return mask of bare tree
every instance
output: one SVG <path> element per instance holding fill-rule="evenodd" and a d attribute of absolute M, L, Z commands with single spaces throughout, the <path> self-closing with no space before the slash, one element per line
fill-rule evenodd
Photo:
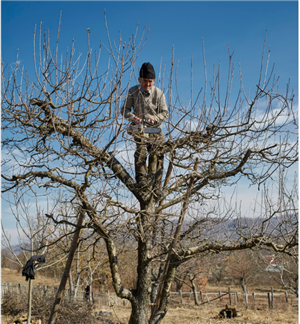
<path fill-rule="evenodd" d="M 298 247 L 293 242 L 298 242 L 298 183 L 297 174 L 295 176 L 293 185 L 287 186 L 287 180 L 283 171 L 281 170 L 278 185 L 278 196 L 277 201 L 273 199 L 268 194 L 265 200 L 266 209 L 268 210 L 268 219 L 273 218 L 273 224 L 269 227 L 269 231 L 272 231 L 277 241 L 284 245 L 288 244 L 288 248 L 284 251 L 269 249 L 265 252 L 272 256 L 270 261 L 266 261 L 266 257 L 261 253 L 257 261 L 258 266 L 263 270 L 268 273 L 270 277 L 277 283 L 297 296 L 298 296 Z"/>
<path fill-rule="evenodd" d="M 298 269 L 298 259 L 285 254 L 275 254 L 274 257 L 275 263 L 270 266 L 265 264 L 265 270 L 274 281 L 279 285 L 288 290 L 298 297 L 299 293 L 298 284 L 298 276 L 299 278 Z"/>
<path fill-rule="evenodd" d="M 248 286 L 256 282 L 256 281 L 260 276 L 260 272 L 252 255 L 252 251 L 237 251 L 231 254 L 227 261 L 228 267 L 227 265 L 228 275 L 234 279 L 238 280 L 240 285 L 243 290 L 244 294 L 248 294 Z"/>
<path fill-rule="evenodd" d="M 47 244 L 53 235 L 53 228 L 49 220 L 46 219 L 44 215 L 45 211 L 40 208 L 37 201 L 33 206 L 25 201 L 23 196 L 18 196 L 18 192 L 13 192 L 13 198 L 8 200 L 11 212 L 10 214 L 11 218 L 16 222 L 16 234 L 18 242 L 16 251 L 16 246 L 12 244 L 11 238 L 6 231 L 1 221 L 2 233 L 1 241 L 2 245 L 6 250 L 4 257 L 11 262 L 19 265 L 19 267 L 24 268 L 28 260 L 39 254 L 46 256 L 47 264 L 34 264 L 34 272 L 42 270 L 53 266 L 65 258 L 63 254 L 59 259 L 49 257 L 51 254 L 51 247 Z M 33 285 L 32 279 L 35 278 L 25 277 L 28 282 L 28 320 L 30 323 L 31 317 Z"/>
<path fill-rule="evenodd" d="M 216 70 L 209 84 L 204 56 L 204 87 L 200 89 L 196 100 L 184 105 L 172 89 L 176 79 L 174 48 L 170 72 L 157 81 L 169 80 L 166 89 L 170 114 L 163 143 L 154 143 L 156 148 L 149 157 L 148 174 L 148 185 L 141 189 L 135 184 L 133 162 L 131 158 L 132 139 L 128 136 L 119 112 L 134 72 L 136 58 L 143 45 L 143 39 L 137 43 L 135 34 L 126 44 L 120 36 L 119 45 L 111 41 L 108 34 L 108 44 L 105 48 L 109 55 L 106 69 L 97 51 L 94 56 L 89 47 L 85 58 L 75 57 L 74 45 L 60 60 L 57 46 L 53 53 L 46 35 L 40 45 L 39 56 L 35 57 L 36 77 L 31 81 L 20 65 L 9 71 L 2 65 L 2 146 L 5 153 L 2 172 L 2 184 L 4 193 L 16 188 L 23 192 L 29 191 L 33 184 L 37 184 L 42 192 L 55 198 L 55 192 L 60 191 L 64 197 L 65 204 L 69 204 L 81 211 L 80 218 L 72 222 L 75 230 L 74 245 L 76 249 L 80 233 L 87 229 L 105 242 L 114 289 L 117 295 L 130 301 L 132 308 L 129 324 L 159 323 L 167 313 L 170 288 L 178 266 L 200 253 L 229 251 L 268 246 L 279 252 L 290 253 L 297 244 L 296 238 L 292 232 L 282 242 L 267 229 L 273 217 L 260 219 L 250 227 L 245 227 L 238 212 L 221 201 L 221 189 L 233 186 L 244 177 L 250 184 L 260 186 L 267 181 L 272 181 L 279 167 L 290 168 L 297 159 L 297 133 L 289 91 L 282 95 L 275 90 L 276 80 L 262 68 L 254 94 L 246 96 L 240 71 L 241 87 L 234 102 L 230 101 L 233 72 L 232 54 L 229 50 L 229 63 L 228 80 L 223 97 L 220 86 L 220 65 Z M 124 243 L 136 241 L 137 279 L 136 287 L 124 287 L 118 261 L 118 241 L 121 236 Z M 167 160 L 163 188 L 163 196 L 158 203 L 153 193 L 156 161 L 156 153 L 164 154 Z M 151 315 L 149 320 L 149 304 L 154 273 L 158 284 L 152 297 Z M 228 232 L 228 223 L 234 220 L 234 225 Z M 59 217 L 53 209 L 53 218 L 59 221 Z"/>
<path fill-rule="evenodd" d="M 202 287 L 206 286 L 208 281 L 205 272 L 205 270 L 202 263 L 199 259 L 194 258 L 189 261 L 178 268 L 177 273 L 174 279 L 188 286 L 192 290 L 194 298 L 195 306 L 199 306 L 198 292 Z"/>

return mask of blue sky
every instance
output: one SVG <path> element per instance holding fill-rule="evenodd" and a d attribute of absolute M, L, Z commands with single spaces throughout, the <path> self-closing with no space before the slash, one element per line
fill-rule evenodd
<path fill-rule="evenodd" d="M 55 46 L 60 15 L 62 11 L 62 21 L 59 50 L 64 53 L 67 47 L 71 48 L 72 40 L 75 39 L 75 49 L 83 53 L 87 52 L 87 28 L 91 29 L 91 48 L 98 49 L 101 40 L 107 44 L 104 14 L 105 9 L 108 22 L 111 39 L 118 42 L 120 29 L 124 41 L 133 35 L 139 22 L 139 36 L 145 26 L 146 30 L 150 22 L 150 35 L 136 64 L 138 68 L 144 62 L 150 61 L 158 71 L 162 55 L 163 64 L 169 69 L 171 64 L 172 50 L 173 44 L 175 48 L 175 60 L 180 59 L 177 76 L 182 94 L 189 93 L 191 57 L 193 54 L 193 73 L 195 92 L 203 85 L 203 71 L 202 38 L 205 44 L 205 54 L 208 77 L 212 74 L 213 66 L 221 62 L 221 80 L 227 80 L 228 56 L 228 43 L 234 53 L 235 75 L 234 87 L 239 85 L 238 63 L 240 58 L 245 88 L 255 89 L 259 76 L 262 51 L 266 29 L 267 31 L 267 45 L 271 50 L 270 66 L 275 62 L 275 74 L 280 77 L 279 86 L 284 93 L 286 82 L 290 79 L 298 101 L 298 1 L 213 1 L 209 2 L 199 1 L 184 2 L 178 1 L 154 2 L 100 1 L 28 1 L 1 1 L 1 51 L 4 64 L 14 64 L 18 48 L 19 50 L 19 60 L 28 72 L 31 80 L 34 76 L 33 63 L 33 36 L 35 25 L 39 26 L 42 20 L 42 28 L 49 30 L 52 46 Z M 3 213 L 2 218 L 9 230 L 15 226 L 9 222 Z"/>
<path fill-rule="evenodd" d="M 100 40 L 107 44 L 106 32 L 104 20 L 104 8 L 106 11 L 111 39 L 118 42 L 120 29 L 124 41 L 134 34 L 138 22 L 140 32 L 150 24 L 150 34 L 145 46 L 137 62 L 138 68 L 144 61 L 150 61 L 158 71 L 162 54 L 164 62 L 169 69 L 171 63 L 172 49 L 173 44 L 175 48 L 175 60 L 180 59 L 178 71 L 178 76 L 184 91 L 186 83 L 190 83 L 190 74 L 191 54 L 193 58 L 195 87 L 203 81 L 202 39 L 204 39 L 208 74 L 212 72 L 213 64 L 217 65 L 220 59 L 224 77 L 227 76 L 228 57 L 227 50 L 227 43 L 234 52 L 236 78 L 238 82 L 238 60 L 241 59 L 241 65 L 246 87 L 255 87 L 258 77 L 263 44 L 266 30 L 267 30 L 267 44 L 271 49 L 271 64 L 276 63 L 275 73 L 280 77 L 283 88 L 289 77 L 293 87 L 297 90 L 298 66 L 298 3 L 294 1 L 281 2 L 277 1 L 234 1 L 230 2 L 224 1 L 161 2 L 93 1 L 52 1 L 38 2 L 34 1 L 27 2 L 2 1 L 2 54 L 4 63 L 11 63 L 15 61 L 17 48 L 19 51 L 19 58 L 29 73 L 32 67 L 33 57 L 33 38 L 34 26 L 42 22 L 42 28 L 48 29 L 54 46 L 57 34 L 59 16 L 62 11 L 62 25 L 60 39 L 60 49 L 63 53 L 67 47 L 71 47 L 72 40 L 75 39 L 75 48 L 81 52 L 85 53 L 87 48 L 87 28 L 91 29 L 91 45 L 94 49 L 98 49 Z"/>

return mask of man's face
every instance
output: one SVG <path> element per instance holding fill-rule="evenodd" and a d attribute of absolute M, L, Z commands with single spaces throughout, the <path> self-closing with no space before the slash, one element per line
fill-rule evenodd
<path fill-rule="evenodd" d="M 139 78 L 139 81 L 143 90 L 147 92 L 152 89 L 155 79 L 141 78 Z"/>

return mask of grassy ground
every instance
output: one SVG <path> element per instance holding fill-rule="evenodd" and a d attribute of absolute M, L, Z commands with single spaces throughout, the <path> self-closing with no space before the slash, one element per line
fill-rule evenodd
<path fill-rule="evenodd" d="M 171 303 L 169 311 L 161 324 L 205 324 L 212 323 L 217 324 L 222 323 L 243 324 L 241 323 L 250 324 L 298 324 L 298 307 L 297 300 L 287 303 L 282 299 L 275 300 L 274 306 L 274 310 L 268 310 L 267 301 L 257 301 L 254 305 L 251 301 L 247 310 L 243 301 L 239 301 L 238 307 L 238 311 L 242 316 L 232 319 L 214 319 L 227 302 L 225 298 L 222 302 L 218 300 L 211 302 L 211 307 L 207 304 L 201 305 L 197 307 L 192 305 L 192 299 L 190 304 L 185 306 L 177 305 L 175 301 Z M 130 315 L 130 308 L 126 307 L 102 307 L 97 301 L 94 305 L 94 311 L 104 311 L 112 314 L 108 319 L 113 323 L 127 323 Z M 8 269 L 1 269 L 1 278 L 2 282 L 22 283 L 25 279 L 21 274 L 16 271 Z M 49 279 L 37 276 L 34 283 L 36 285 L 58 285 L 60 282 L 53 282 L 53 279 Z M 1 315 L 1 323 L 12 323 L 14 318 Z M 219 290 L 221 288 L 207 287 L 207 291 Z M 226 291 L 225 286 L 221 291 Z"/>
<path fill-rule="evenodd" d="M 25 285 L 25 277 L 22 276 L 22 273 L 15 270 L 5 268 L 1 268 L 1 282 L 18 283 L 24 283 Z M 60 280 L 54 281 L 54 279 L 52 278 L 47 278 L 39 276 L 38 272 L 36 272 L 36 276 L 34 282 L 35 285 L 44 285 L 48 286 L 59 285 Z"/>
<path fill-rule="evenodd" d="M 243 324 L 274 324 L 278 323 L 287 324 L 298 324 L 298 309 L 296 304 L 295 307 L 289 305 L 285 310 L 275 310 L 271 311 L 267 310 L 259 311 L 261 310 L 246 310 L 240 309 L 241 317 L 230 319 L 216 319 L 214 318 L 220 310 L 219 308 L 212 306 L 187 307 L 171 308 L 162 322 L 162 324 L 209 324 L 207 323 L 216 324 L 222 323 Z M 119 307 L 115 309 L 109 308 L 101 308 L 102 311 L 112 312 L 112 319 L 116 322 L 128 323 L 129 316 L 130 314 L 129 309 L 123 309 Z"/>

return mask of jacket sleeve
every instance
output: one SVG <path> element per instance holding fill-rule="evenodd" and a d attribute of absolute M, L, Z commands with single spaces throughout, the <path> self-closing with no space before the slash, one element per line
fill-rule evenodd
<path fill-rule="evenodd" d="M 135 116 L 131 111 L 131 110 L 134 105 L 134 100 L 133 95 L 130 90 L 129 90 L 127 94 L 126 98 L 123 105 L 121 109 L 121 115 L 127 120 L 131 121 Z"/>
<path fill-rule="evenodd" d="M 161 91 L 160 91 L 158 99 L 158 112 L 156 116 L 158 118 L 158 122 L 161 122 L 167 119 L 169 116 L 168 108 L 167 107 L 164 93 Z"/>

